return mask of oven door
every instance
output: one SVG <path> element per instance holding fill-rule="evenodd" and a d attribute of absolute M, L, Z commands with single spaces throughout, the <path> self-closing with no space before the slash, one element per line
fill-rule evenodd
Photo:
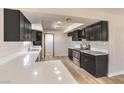
<path fill-rule="evenodd" d="M 73 63 L 78 66 L 80 67 L 80 52 L 76 51 L 73 51 Z"/>

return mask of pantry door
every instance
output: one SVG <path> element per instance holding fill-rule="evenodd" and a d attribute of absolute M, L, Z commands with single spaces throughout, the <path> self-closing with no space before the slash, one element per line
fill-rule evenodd
<path fill-rule="evenodd" d="M 53 57 L 54 55 L 54 34 L 52 33 L 45 33 L 44 36 L 44 40 L 45 38 L 44 43 L 44 50 L 45 48 L 44 52 L 44 56 L 47 57 Z"/>

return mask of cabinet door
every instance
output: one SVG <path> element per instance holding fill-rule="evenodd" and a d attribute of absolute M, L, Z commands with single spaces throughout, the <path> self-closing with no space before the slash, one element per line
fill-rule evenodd
<path fill-rule="evenodd" d="M 84 67 L 88 72 L 89 70 L 89 60 L 87 54 L 84 53 L 83 56 L 83 63 Z"/>
<path fill-rule="evenodd" d="M 25 19 L 25 24 L 24 22 L 25 28 L 23 29 L 25 29 L 24 33 L 25 37 L 25 41 L 28 41 L 28 24 L 26 18 Z"/>
<path fill-rule="evenodd" d="M 94 75 L 95 75 L 96 71 L 96 63 L 95 56 L 89 55 L 88 60 L 89 58 L 89 65 L 88 63 L 89 72 Z"/>
<path fill-rule="evenodd" d="M 95 31 L 92 27 L 89 34 L 90 34 L 90 39 L 91 41 L 95 41 Z"/>
<path fill-rule="evenodd" d="M 25 40 L 25 18 L 23 14 L 21 12 L 20 15 L 20 40 L 23 41 Z"/>
<path fill-rule="evenodd" d="M 72 41 L 81 41 L 82 39 L 82 32 L 78 30 L 76 31 L 74 31 L 72 35 Z"/>
<path fill-rule="evenodd" d="M 71 36 L 72 36 L 72 33 L 74 32 L 70 32 L 66 35 Z"/>
<path fill-rule="evenodd" d="M 25 24 L 24 22 L 25 26 L 25 33 L 24 31 L 25 37 L 25 41 L 31 41 L 31 30 L 29 21 L 25 18 Z"/>
<path fill-rule="evenodd" d="M 101 24 L 99 24 L 92 27 L 92 28 L 94 32 L 94 41 L 97 41 L 101 40 Z"/>
<path fill-rule="evenodd" d="M 76 41 L 76 33 L 75 30 L 72 34 L 72 41 Z"/>
<path fill-rule="evenodd" d="M 84 28 L 81 33 L 82 33 L 82 38 L 85 39 L 86 39 L 86 33 Z"/>
<path fill-rule="evenodd" d="M 27 29 L 28 39 L 27 37 L 28 41 L 30 41 L 32 40 L 31 29 L 31 25 L 29 21 L 27 21 L 28 28 Z"/>
<path fill-rule="evenodd" d="M 73 59 L 73 50 L 72 49 L 68 49 L 68 56 L 72 61 Z"/>
<path fill-rule="evenodd" d="M 101 40 L 104 41 L 108 41 L 108 33 L 109 35 L 108 30 L 108 22 L 106 21 L 104 21 L 100 24 L 102 24 L 101 33 Z"/>
<path fill-rule="evenodd" d="M 20 12 L 17 10 L 8 9 L 4 9 L 4 41 L 19 41 L 20 39 Z"/>
<path fill-rule="evenodd" d="M 86 34 L 86 39 L 89 40 L 90 40 L 91 36 L 90 38 L 91 34 L 91 28 L 87 27 L 85 30 Z"/>
<path fill-rule="evenodd" d="M 81 57 L 80 55 L 81 59 L 80 57 L 81 61 L 80 62 L 80 67 L 84 68 L 85 70 L 86 66 L 84 61 L 85 59 L 84 58 L 84 54 L 85 53 L 81 52 Z"/>
<path fill-rule="evenodd" d="M 38 31 L 37 30 L 36 35 L 37 41 L 42 41 L 42 32 Z"/>
<path fill-rule="evenodd" d="M 36 31 L 32 30 L 32 41 L 36 41 Z"/>
<path fill-rule="evenodd" d="M 96 71 L 96 66 L 95 57 L 91 55 L 87 54 L 84 53 L 83 56 L 83 65 L 84 69 L 85 69 L 90 73 L 94 75 L 95 75 Z"/>

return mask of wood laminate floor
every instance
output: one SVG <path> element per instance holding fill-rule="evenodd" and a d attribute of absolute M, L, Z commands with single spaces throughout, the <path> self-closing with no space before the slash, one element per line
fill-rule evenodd
<path fill-rule="evenodd" d="M 63 63 L 67 68 L 75 79 L 76 79 L 78 83 L 83 84 L 124 84 L 124 75 L 115 76 L 111 77 L 108 77 L 96 78 L 83 69 L 78 67 L 74 64 L 72 62 L 68 57 L 45 57 L 47 58 L 42 59 L 46 61 L 51 60 L 61 60 Z"/>

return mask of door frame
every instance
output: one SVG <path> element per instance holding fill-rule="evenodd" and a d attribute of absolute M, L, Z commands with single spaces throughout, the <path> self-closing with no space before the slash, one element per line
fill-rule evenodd
<path fill-rule="evenodd" d="M 53 35 L 53 57 L 54 55 L 54 33 L 44 33 L 44 58 L 46 53 L 45 48 L 46 50 L 45 45 L 45 36 L 46 34 L 50 34 Z"/>

